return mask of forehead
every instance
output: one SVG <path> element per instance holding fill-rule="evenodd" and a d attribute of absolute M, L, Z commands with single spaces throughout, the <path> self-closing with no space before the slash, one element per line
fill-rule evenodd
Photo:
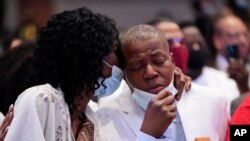
<path fill-rule="evenodd" d="M 142 41 L 137 41 L 133 43 L 128 46 L 123 48 L 123 52 L 125 57 L 128 59 L 132 58 L 137 57 L 140 55 L 146 54 L 150 54 L 152 55 L 160 53 L 169 53 L 168 50 L 168 45 L 166 41 L 165 40 L 155 39 L 150 39 L 152 40 Z"/>
<path fill-rule="evenodd" d="M 181 30 L 177 24 L 176 23 L 168 22 L 162 22 L 156 25 L 157 30 L 158 29 L 162 32 L 163 32 L 166 38 L 169 39 L 177 37 L 183 37 L 183 34 Z"/>
<path fill-rule="evenodd" d="M 226 32 L 247 32 L 247 28 L 245 24 L 239 19 L 235 17 L 227 17 L 225 18 L 224 18 L 218 21 L 217 24 L 217 28 L 218 28 L 223 31 Z"/>

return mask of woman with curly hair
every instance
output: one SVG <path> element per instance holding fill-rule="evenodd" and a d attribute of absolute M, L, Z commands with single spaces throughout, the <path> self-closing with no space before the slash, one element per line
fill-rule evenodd
<path fill-rule="evenodd" d="M 37 47 L 34 54 L 35 60 L 35 75 L 31 78 L 29 83 L 31 87 L 25 90 L 18 98 L 15 104 L 14 111 L 14 118 L 10 126 L 5 141 L 45 141 L 52 141 L 56 140 L 65 141 L 88 141 L 97 140 L 97 126 L 89 113 L 92 110 L 87 106 L 94 94 L 99 95 L 105 95 L 110 94 L 117 89 L 122 79 L 122 71 L 117 67 L 119 62 L 115 52 L 120 49 L 119 34 L 116 28 L 113 20 L 103 15 L 93 12 L 86 8 L 81 8 L 73 10 L 66 11 L 53 15 L 41 32 L 37 39 Z"/>

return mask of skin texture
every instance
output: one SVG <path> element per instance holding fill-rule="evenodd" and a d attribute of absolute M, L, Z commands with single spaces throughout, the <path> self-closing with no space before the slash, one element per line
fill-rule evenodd
<path fill-rule="evenodd" d="M 124 50 L 124 54 L 127 64 L 126 62 L 126 67 L 125 71 L 129 81 L 131 82 L 132 86 L 144 91 L 151 93 L 157 94 L 171 82 L 173 76 L 174 66 L 173 61 L 170 54 L 165 49 L 164 42 L 160 40 L 148 40 L 150 41 L 142 42 L 138 42 L 132 45 Z"/>
<path fill-rule="evenodd" d="M 105 56 L 103 60 L 107 62 L 109 65 L 114 66 L 112 65 L 118 66 L 119 62 L 117 57 L 116 56 L 114 52 L 109 53 L 107 56 Z M 103 64 L 102 73 L 103 77 L 104 77 L 106 78 L 111 76 L 112 68 L 104 63 Z"/>

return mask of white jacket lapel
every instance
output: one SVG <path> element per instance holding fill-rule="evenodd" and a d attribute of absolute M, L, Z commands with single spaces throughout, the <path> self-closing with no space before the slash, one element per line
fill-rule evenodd
<path fill-rule="evenodd" d="M 122 113 L 122 118 L 124 119 L 128 126 L 133 132 L 135 136 L 137 135 L 140 128 L 141 127 L 145 112 L 138 106 L 132 98 L 132 94 L 130 93 L 128 94 L 122 98 L 118 100 L 121 108 L 120 109 L 121 115 Z"/>
<path fill-rule="evenodd" d="M 200 119 L 198 115 L 200 115 L 200 105 L 197 97 L 195 97 L 191 95 L 189 95 L 189 93 L 184 92 L 180 100 L 177 104 L 177 109 L 179 113 L 186 139 L 188 141 L 190 140 L 193 141 L 196 136 L 197 135 L 201 135 L 201 130 L 202 132 L 201 126 L 199 120 Z"/>

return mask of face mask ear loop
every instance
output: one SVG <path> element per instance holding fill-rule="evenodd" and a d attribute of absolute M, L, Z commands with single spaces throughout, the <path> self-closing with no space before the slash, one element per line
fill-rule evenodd
<path fill-rule="evenodd" d="M 102 62 L 111 68 L 112 68 L 112 66 L 104 60 Z"/>
<path fill-rule="evenodd" d="M 125 79 L 132 91 L 134 88 L 129 81 L 126 74 L 125 69 L 124 72 Z"/>

